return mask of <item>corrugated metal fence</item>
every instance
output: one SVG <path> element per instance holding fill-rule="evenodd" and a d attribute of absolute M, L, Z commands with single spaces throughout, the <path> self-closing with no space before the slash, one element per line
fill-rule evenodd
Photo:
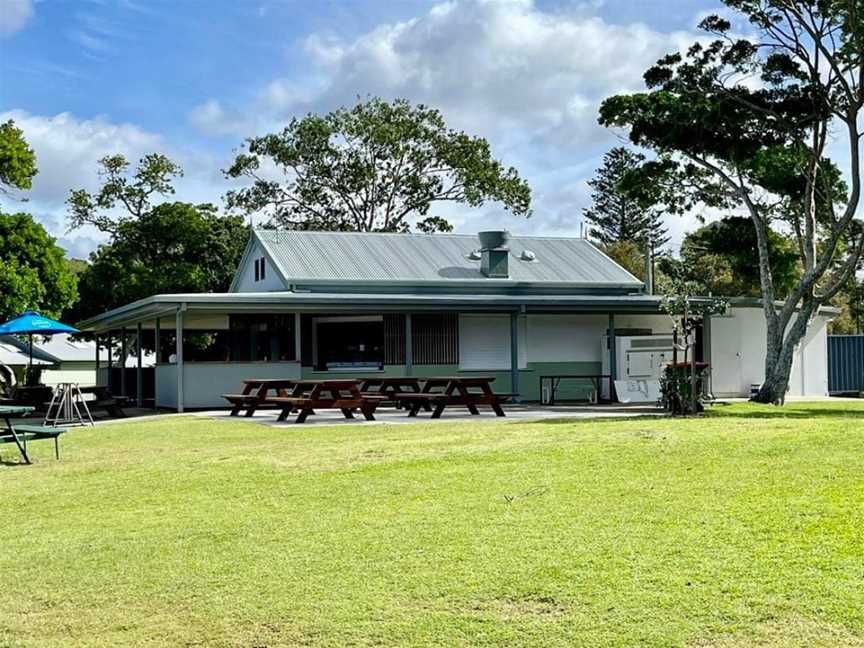
<path fill-rule="evenodd" d="M 864 335 L 835 335 L 828 337 L 828 357 L 829 393 L 835 394 L 853 392 L 864 392 Z"/>

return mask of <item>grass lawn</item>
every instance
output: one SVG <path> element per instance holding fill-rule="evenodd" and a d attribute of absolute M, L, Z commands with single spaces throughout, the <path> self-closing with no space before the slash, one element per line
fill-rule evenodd
<path fill-rule="evenodd" d="M 51 442 L 33 442 L 34 466 L 0 465 L 0 646 L 284 646 L 391 646 L 864 646 L 864 403 L 789 404 L 781 410 L 744 404 L 717 408 L 705 419 L 678 421 L 653 419 L 272 428 L 252 423 L 186 417 L 74 430 L 61 441 L 61 462 L 54 462 Z M 14 445 L 1 447 L 3 459 L 14 460 Z"/>

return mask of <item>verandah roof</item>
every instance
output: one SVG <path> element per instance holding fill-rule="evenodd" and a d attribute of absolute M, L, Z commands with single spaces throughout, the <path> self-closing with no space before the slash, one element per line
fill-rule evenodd
<path fill-rule="evenodd" d="M 619 296 L 587 295 L 499 295 L 477 294 L 378 294 L 275 292 L 260 293 L 222 293 L 155 295 L 118 308 L 81 322 L 78 326 L 82 331 L 99 332 L 171 315 L 181 308 L 226 313 L 273 312 L 392 312 L 396 311 L 507 312 L 632 313 L 660 313 L 660 297 L 639 294 Z"/>

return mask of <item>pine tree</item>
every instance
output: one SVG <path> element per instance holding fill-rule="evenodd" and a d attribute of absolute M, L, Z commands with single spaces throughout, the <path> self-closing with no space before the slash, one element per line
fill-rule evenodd
<path fill-rule="evenodd" d="M 589 236 L 605 247 L 630 240 L 642 246 L 649 242 L 653 252 L 669 241 L 668 230 L 663 226 L 661 214 L 657 210 L 643 208 L 625 194 L 620 185 L 627 172 L 634 170 L 645 161 L 645 157 L 624 147 L 615 147 L 604 155 L 602 167 L 598 168 L 593 179 L 587 182 L 592 190 L 592 207 L 584 209 L 583 213 L 589 227 Z"/>

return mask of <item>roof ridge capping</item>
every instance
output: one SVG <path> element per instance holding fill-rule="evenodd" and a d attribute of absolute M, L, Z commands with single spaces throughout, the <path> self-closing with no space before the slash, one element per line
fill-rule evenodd
<path fill-rule="evenodd" d="M 297 235 L 357 236 L 404 237 L 433 238 L 440 237 L 462 238 L 478 240 L 477 233 L 472 234 L 455 232 L 435 232 L 431 233 L 421 232 L 375 232 L 353 231 L 312 230 L 273 229 L 265 228 L 253 228 L 253 232 L 258 235 L 266 234 L 273 235 L 280 235 L 284 234 Z M 579 242 L 593 246 L 590 240 L 580 236 L 518 234 L 510 232 L 510 241 L 516 239 L 565 241 L 572 242 Z"/>

